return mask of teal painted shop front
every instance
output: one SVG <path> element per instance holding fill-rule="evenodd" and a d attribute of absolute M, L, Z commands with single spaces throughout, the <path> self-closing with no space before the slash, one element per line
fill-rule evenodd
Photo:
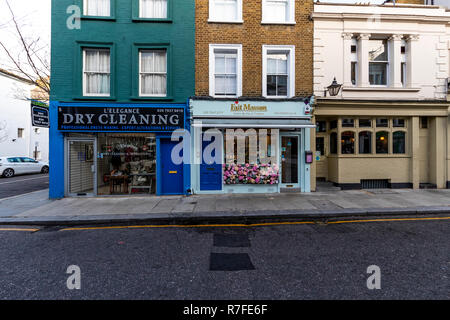
<path fill-rule="evenodd" d="M 161 130 L 153 128 L 138 129 L 130 127 L 126 130 L 96 130 L 90 126 L 83 130 L 60 127 L 58 116 L 61 106 L 85 108 L 94 106 L 101 109 L 110 108 L 112 112 L 125 106 L 146 113 L 149 109 L 160 108 L 162 118 L 170 115 L 173 110 L 183 109 L 183 128 L 189 131 L 189 124 L 185 121 L 189 111 L 186 107 L 187 97 L 194 95 L 195 65 L 194 46 L 195 14 L 195 5 L 193 1 L 177 0 L 168 0 L 165 6 L 150 10 L 142 7 L 144 2 L 137 0 L 112 0 L 103 6 L 85 6 L 85 0 L 52 0 L 52 52 L 51 91 L 50 180 L 50 198 L 59 198 L 71 195 L 98 195 L 100 189 L 107 193 L 124 193 L 126 187 L 129 194 L 148 191 L 149 184 L 155 194 L 185 194 L 190 187 L 190 169 L 185 165 L 167 168 L 167 175 L 163 173 L 163 166 L 172 147 L 168 142 L 175 127 Z M 96 181 L 92 190 L 83 186 L 83 179 L 76 185 L 81 187 L 80 192 L 69 192 L 70 147 L 74 150 L 72 168 L 78 163 L 80 174 L 89 174 L 89 170 L 97 170 L 93 177 Z M 78 12 L 82 15 L 78 26 L 76 19 Z M 115 152 L 114 147 L 120 148 L 120 152 Z M 125 173 L 129 178 L 125 183 Z M 93 168 L 90 163 L 98 165 Z M 88 115 L 96 114 L 95 110 Z M 86 123 L 90 119 L 83 118 Z"/>
<path fill-rule="evenodd" d="M 266 99 L 243 99 L 238 101 L 224 99 L 196 98 L 190 100 L 191 119 L 191 136 L 193 148 L 191 163 L 191 189 L 194 194 L 245 193 L 311 192 L 311 169 L 312 158 L 307 156 L 311 154 L 311 130 L 316 127 L 311 121 L 311 109 L 309 99 L 270 100 Z"/>

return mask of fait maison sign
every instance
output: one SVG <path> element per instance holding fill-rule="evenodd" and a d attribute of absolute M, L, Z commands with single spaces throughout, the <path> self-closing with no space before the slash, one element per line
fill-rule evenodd
<path fill-rule="evenodd" d="M 172 131 L 184 127 L 184 108 L 157 108 L 119 107 L 58 107 L 58 130 L 65 130 L 88 131 L 162 131 Z"/>
<path fill-rule="evenodd" d="M 240 118 L 244 117 L 251 118 L 265 118 L 269 117 L 278 118 L 305 117 L 305 103 L 301 101 L 230 101 L 191 100 L 191 104 L 194 117 L 209 117 L 213 118 L 226 117 L 233 117 Z"/>

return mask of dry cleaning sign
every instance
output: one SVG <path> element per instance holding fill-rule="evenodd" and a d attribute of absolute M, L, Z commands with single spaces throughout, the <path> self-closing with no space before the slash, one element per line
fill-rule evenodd
<path fill-rule="evenodd" d="M 58 130 L 65 130 L 88 131 L 143 131 L 147 132 L 156 131 L 172 131 L 178 129 L 184 128 L 184 108 L 138 107 L 74 107 L 60 106 L 58 109 Z"/>

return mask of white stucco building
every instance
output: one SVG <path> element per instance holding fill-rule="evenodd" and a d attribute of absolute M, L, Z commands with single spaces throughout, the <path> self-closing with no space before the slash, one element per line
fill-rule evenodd
<path fill-rule="evenodd" d="M 447 99 L 449 68 L 450 13 L 444 7 L 417 5 L 339 5 L 327 3 L 316 3 L 313 15 L 315 25 L 314 36 L 314 88 L 317 101 L 315 116 L 318 125 L 316 134 L 317 176 L 344 188 L 367 188 L 378 186 L 397 188 L 435 187 L 440 188 L 450 187 L 450 173 L 449 105 Z M 334 79 L 343 86 L 338 95 L 330 97 L 325 91 Z"/>
<path fill-rule="evenodd" d="M 4 70 L 0 69 L 0 156 L 17 156 L 30 157 L 39 160 L 48 161 L 49 145 L 49 129 L 36 127 L 32 127 L 31 110 L 31 105 L 30 101 L 31 91 L 34 87 L 30 82 Z"/>

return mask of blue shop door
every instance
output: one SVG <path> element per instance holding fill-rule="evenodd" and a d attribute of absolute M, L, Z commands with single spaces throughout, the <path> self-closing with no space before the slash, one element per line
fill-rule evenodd
<path fill-rule="evenodd" d="M 203 152 L 208 145 L 214 142 L 214 141 L 203 141 L 202 156 L 202 163 L 200 166 L 200 191 L 218 191 L 222 190 L 222 164 L 212 163 L 206 163 L 206 162 L 203 156 Z M 220 149 L 219 153 L 220 151 L 219 159 L 222 159 L 222 152 Z M 211 156 L 215 157 L 215 151 L 213 151 Z"/>
<path fill-rule="evenodd" d="M 173 142 L 169 139 L 160 139 L 160 159 L 161 163 L 160 167 L 161 173 L 159 176 L 162 180 L 160 185 L 161 187 L 159 194 L 173 195 L 176 194 L 184 194 L 183 189 L 183 164 L 176 165 L 172 161 L 171 154 L 173 149 L 177 142 Z"/>

